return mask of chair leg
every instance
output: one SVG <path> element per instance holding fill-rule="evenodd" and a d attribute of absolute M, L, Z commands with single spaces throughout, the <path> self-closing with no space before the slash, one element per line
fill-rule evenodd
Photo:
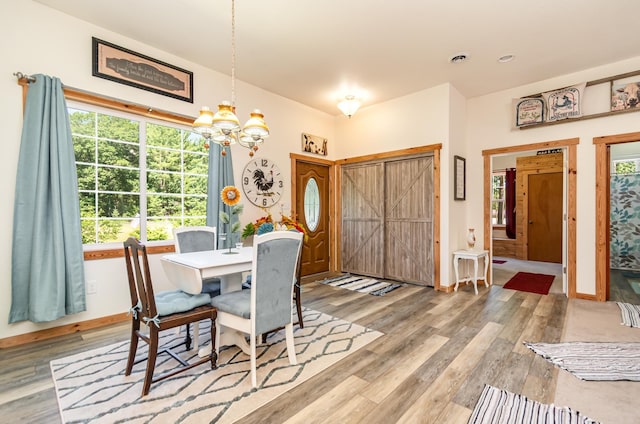
<path fill-rule="evenodd" d="M 299 328 L 304 328 L 303 317 L 302 318 L 301 297 L 301 293 L 300 295 L 301 289 L 299 284 L 298 281 L 295 285 L 295 289 L 294 290 L 295 294 L 296 310 L 297 308 L 298 322 Z"/>
<path fill-rule="evenodd" d="M 210 357 L 212 370 L 217 368 L 217 349 L 218 343 L 217 336 L 218 332 L 216 330 L 216 314 L 214 311 L 214 315 L 211 319 L 211 343 L 213 343 Z"/>
<path fill-rule="evenodd" d="M 250 340 L 250 353 L 251 375 L 251 380 L 253 388 L 257 387 L 256 366 L 256 335 L 251 335 Z"/>
<path fill-rule="evenodd" d="M 187 351 L 189 351 L 191 348 L 191 343 L 192 341 L 190 333 L 190 323 L 186 324 L 186 328 L 185 345 Z M 197 325 L 197 324 L 198 323 L 194 324 Z"/>
<path fill-rule="evenodd" d="M 291 365 L 296 365 L 297 363 L 296 355 L 295 350 L 295 345 L 293 331 L 293 325 L 294 324 L 290 323 L 285 325 L 285 332 L 286 338 L 287 350 L 289 361 Z"/>
<path fill-rule="evenodd" d="M 139 337 L 138 336 L 138 332 L 140 327 L 140 323 L 138 319 L 133 319 L 132 321 L 130 345 L 129 354 L 125 371 L 125 375 L 127 376 L 131 374 L 135 359 Z"/>
<path fill-rule="evenodd" d="M 142 392 L 142 397 L 148 394 L 151 384 L 153 380 L 153 375 L 155 367 L 158 350 L 158 330 L 152 323 L 149 327 L 149 352 L 146 369 Z"/>

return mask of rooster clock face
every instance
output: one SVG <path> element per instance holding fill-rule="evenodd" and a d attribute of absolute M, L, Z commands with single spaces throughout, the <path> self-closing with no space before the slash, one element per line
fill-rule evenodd
<path fill-rule="evenodd" d="M 284 187 L 283 177 L 279 169 L 271 160 L 264 158 L 256 158 L 247 163 L 242 174 L 242 185 L 245 195 L 250 202 L 259 207 L 266 208 L 270 208 L 279 201 Z"/>

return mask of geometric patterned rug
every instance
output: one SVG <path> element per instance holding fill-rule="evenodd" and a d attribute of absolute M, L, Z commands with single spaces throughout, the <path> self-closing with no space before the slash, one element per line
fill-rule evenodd
<path fill-rule="evenodd" d="M 392 283 L 378 280 L 374 278 L 370 278 L 361 276 L 355 276 L 350 274 L 346 274 L 341 276 L 318 281 L 320 283 L 336 287 L 338 287 L 373 295 L 379 296 L 383 296 L 387 293 L 403 286 L 402 284 Z"/>
<path fill-rule="evenodd" d="M 294 330 L 297 365 L 289 365 L 283 329 L 270 335 L 266 344 L 257 346 L 257 390 L 251 386 L 249 358 L 235 346 L 221 349 L 216 369 L 212 370 L 209 364 L 205 364 L 158 383 L 152 384 L 148 396 L 140 397 L 146 361 L 135 364 L 131 376 L 124 376 L 129 345 L 127 341 L 51 361 L 51 368 L 63 422 L 191 423 L 216 422 L 221 423 L 234 422 L 378 338 L 382 333 L 312 310 L 304 309 L 304 330 L 294 325 Z M 161 334 L 161 344 L 180 345 L 173 350 L 187 360 L 194 358 L 198 351 L 184 351 L 184 335 L 168 329 Z M 174 368 L 178 362 L 163 354 L 158 356 L 155 375 L 159 375 Z M 209 324 L 203 321 L 200 325 L 201 346 L 209 343 Z M 137 359 L 146 354 L 146 343 L 139 343 Z"/>
<path fill-rule="evenodd" d="M 486 384 L 468 422 L 470 424 L 518 424 L 522 423 L 541 424 L 597 424 L 597 422 L 568 407 L 557 407 L 553 405 L 544 404 L 531 400 L 524 396 L 490 386 Z"/>
<path fill-rule="evenodd" d="M 575 342 L 553 343 L 532 343 L 524 342 L 527 347 L 553 364 L 571 373 L 582 380 L 595 381 L 618 381 L 622 380 L 635 381 L 640 381 L 640 343 L 636 342 Z"/>
<path fill-rule="evenodd" d="M 616 302 L 619 307 L 621 312 L 622 324 L 631 327 L 640 327 L 640 305 L 636 305 L 627 303 L 620 302 Z"/>

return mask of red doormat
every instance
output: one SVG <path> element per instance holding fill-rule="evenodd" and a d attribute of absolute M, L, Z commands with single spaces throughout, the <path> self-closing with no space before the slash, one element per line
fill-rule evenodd
<path fill-rule="evenodd" d="M 550 275 L 533 273 L 523 272 L 519 272 L 509 280 L 502 288 L 528 292 L 546 295 L 549 291 L 555 277 L 556 276 Z"/>
<path fill-rule="evenodd" d="M 508 261 L 504 260 L 492 259 L 492 262 L 496 264 L 503 264 L 507 262 Z"/>

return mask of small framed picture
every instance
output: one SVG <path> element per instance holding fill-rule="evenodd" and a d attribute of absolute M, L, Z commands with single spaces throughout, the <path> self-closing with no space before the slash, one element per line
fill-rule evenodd
<path fill-rule="evenodd" d="M 466 196 L 466 160 L 459 156 L 454 156 L 454 200 L 465 200 Z"/>
<path fill-rule="evenodd" d="M 327 156 L 328 153 L 327 148 L 327 139 L 322 137 L 316 136 L 310 134 L 302 133 L 302 151 L 304 152 Z"/>
<path fill-rule="evenodd" d="M 188 102 L 193 103 L 193 73 L 177 67 L 116 45 L 93 37 L 92 42 L 93 53 L 92 68 L 92 75 L 101 78 L 127 85 Z"/>
<path fill-rule="evenodd" d="M 640 81 L 638 76 L 612 81 L 611 82 L 611 111 L 622 110 L 636 108 L 640 108 Z"/>

